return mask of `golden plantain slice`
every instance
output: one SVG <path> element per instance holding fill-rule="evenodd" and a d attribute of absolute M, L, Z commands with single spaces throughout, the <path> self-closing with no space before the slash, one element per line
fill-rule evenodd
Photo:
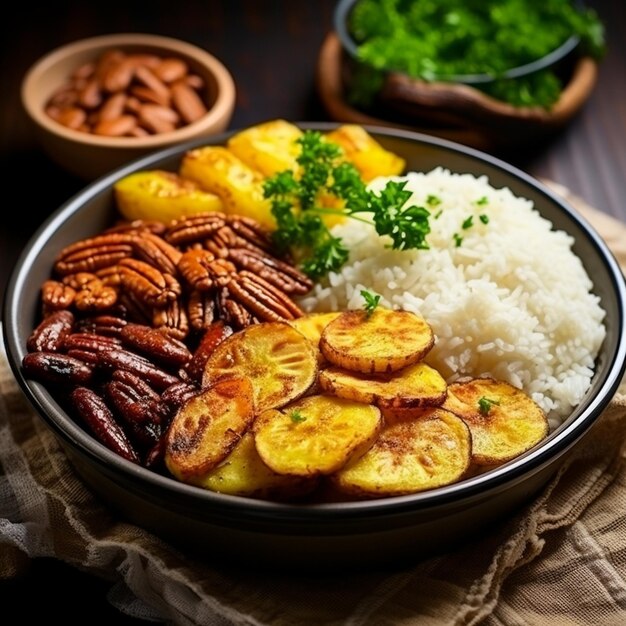
<path fill-rule="evenodd" d="M 434 344 L 434 334 L 429 324 L 421 317 L 411 312 L 387 309 L 379 307 L 369 314 L 363 310 L 344 311 L 324 328 L 320 340 L 320 349 L 325 358 L 334 365 L 353 371 L 364 373 L 387 373 L 399 370 L 421 360 Z"/>
<path fill-rule="evenodd" d="M 221 211 L 223 206 L 222 200 L 216 195 L 203 190 L 194 182 L 183 178 L 175 173 L 163 170 L 149 170 L 136 172 L 125 176 L 115 183 L 113 189 L 117 207 L 122 216 L 129 221 L 139 220 L 168 222 L 186 215 L 201 214 L 207 212 Z"/>
<path fill-rule="evenodd" d="M 341 314 L 340 312 L 326 312 L 324 313 L 309 313 L 288 322 L 292 326 L 303 334 L 312 344 L 316 351 L 319 365 L 326 361 L 319 349 L 319 343 L 322 332 L 328 323 L 333 320 Z"/>
<path fill-rule="evenodd" d="M 242 376 L 218 382 L 184 403 L 174 417 L 166 435 L 165 446 L 165 463 L 170 472 L 181 481 L 188 482 L 210 470 L 226 458 L 252 423 L 255 415 L 253 399 L 253 390 L 251 382 Z"/>
<path fill-rule="evenodd" d="M 386 426 L 372 447 L 360 459 L 350 463 L 333 475 L 332 480 L 340 490 L 352 496 L 386 497 L 420 492 L 453 483 L 461 479 L 469 468 L 471 453 L 471 436 L 467 425 L 456 415 L 440 408 L 432 408 L 417 419 Z"/>
<path fill-rule="evenodd" d="M 382 424 L 381 412 L 374 406 L 322 395 L 304 397 L 280 410 L 267 410 L 258 416 L 253 427 L 257 451 L 265 464 L 279 474 L 310 477 L 331 474 L 339 469 L 351 459 L 359 456 L 371 446 L 377 437 Z"/>
<path fill-rule="evenodd" d="M 335 367 L 329 367 L 319 372 L 319 384 L 322 390 L 336 396 L 361 402 L 374 404 L 382 409 L 412 408 L 441 405 L 446 397 L 447 383 L 438 371 L 422 362 L 418 362 L 398 371 L 383 375 L 366 375 Z"/>
<path fill-rule="evenodd" d="M 378 176 L 388 176 L 399 175 L 404 171 L 406 163 L 402 157 L 386 149 L 365 130 L 362 126 L 354 124 L 343 124 L 326 135 L 327 139 L 338 144 L 344 149 L 347 159 L 352 162 L 367 183 Z"/>
<path fill-rule="evenodd" d="M 252 432 L 248 431 L 231 452 L 218 466 L 193 482 L 198 485 L 213 491 L 227 494 L 257 498 L 294 499 L 306 496 L 317 486 L 318 480 L 278 474 L 265 465 L 257 452 Z"/>
<path fill-rule="evenodd" d="M 304 133 L 294 124 L 282 119 L 275 119 L 249 127 L 234 134 L 227 142 L 227 148 L 250 167 L 260 172 L 264 177 L 269 177 L 286 170 L 298 170 L 300 166 L 297 162 L 301 147 L 297 141 Z"/>
<path fill-rule="evenodd" d="M 261 173 L 250 167 L 224 146 L 207 145 L 190 150 L 183 156 L 178 173 L 182 177 L 193 181 L 206 191 L 216 195 L 221 199 L 223 206 L 222 211 L 230 214 L 243 215 L 254 219 L 264 226 L 271 229 L 277 226 L 271 211 L 271 203 L 264 197 L 263 186 L 264 178 Z"/>
<path fill-rule="evenodd" d="M 314 348 L 306 337 L 286 322 L 265 322 L 251 325 L 231 335 L 217 346 L 206 362 L 202 382 L 202 387 L 208 387 L 224 377 L 245 376 L 251 380 L 254 391 L 255 406 L 258 412 L 268 409 L 282 406 L 304 394 L 315 382 L 318 370 L 316 354 Z"/>
<path fill-rule="evenodd" d="M 451 383 L 448 388 L 448 396 L 443 406 L 456 414 L 466 422 L 472 434 L 473 444 L 472 462 L 479 465 L 488 465 L 501 464 L 518 456 L 534 446 L 546 437 L 549 428 L 546 415 L 538 405 L 524 392 L 508 383 L 490 378 L 480 378 L 467 381 Z"/>

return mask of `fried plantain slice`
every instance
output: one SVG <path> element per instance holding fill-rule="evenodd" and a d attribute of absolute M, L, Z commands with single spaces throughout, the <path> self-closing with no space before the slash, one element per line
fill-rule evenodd
<path fill-rule="evenodd" d="M 208 387 L 222 378 L 243 375 L 251 380 L 254 391 L 255 406 L 258 412 L 268 409 L 282 406 L 304 394 L 316 380 L 318 368 L 315 350 L 308 339 L 301 333 L 286 322 L 265 322 L 251 325 L 231 335 L 219 344 L 207 360 L 202 380 L 202 387 Z"/>
<path fill-rule="evenodd" d="M 362 454 L 374 443 L 382 425 L 380 410 L 373 406 L 339 398 L 321 395 L 313 395 L 301 399 L 280 410 L 268 410 L 260 414 L 255 421 L 253 429 L 257 451 L 265 464 L 279 474 L 310 477 L 332 474 L 352 459 Z"/>
<path fill-rule="evenodd" d="M 427 490 L 457 482 L 464 476 L 470 466 L 471 450 L 471 436 L 467 425 L 458 417 L 450 412 L 437 407 L 424 412 L 419 418 L 386 426 L 372 447 L 359 459 L 346 465 L 331 477 L 338 489 L 352 496 L 365 497 L 384 497 L 409 494 Z"/>
<path fill-rule="evenodd" d="M 472 434 L 473 444 L 472 462 L 479 465 L 490 465 L 501 464 L 518 456 L 534 446 L 546 437 L 549 428 L 547 417 L 540 407 L 523 391 L 506 382 L 487 378 L 478 378 L 467 381 L 451 383 L 448 388 L 448 396 L 443 406 L 456 414 L 466 422 Z"/>
<path fill-rule="evenodd" d="M 395 372 L 382 375 L 366 375 L 335 367 L 328 367 L 319 372 L 319 384 L 322 390 L 336 396 L 361 402 L 374 404 L 382 409 L 412 408 L 441 405 L 446 397 L 447 385 L 445 380 L 438 371 L 421 361 Z"/>
<path fill-rule="evenodd" d="M 176 173 L 162 170 L 149 170 L 136 172 L 123 177 L 114 184 L 113 190 L 118 210 L 126 220 L 158 220 L 165 222 L 185 216 L 223 210 L 223 203 L 219 196 L 203 190 L 195 182 L 183 178 Z"/>
<path fill-rule="evenodd" d="M 193 482 L 197 485 L 216 492 L 234 495 L 258 498 L 285 499 L 294 500 L 308 495 L 318 484 L 317 480 L 304 477 L 282 475 L 275 472 L 265 465 L 257 452 L 252 432 L 248 431 L 225 459 L 215 468 Z"/>
<path fill-rule="evenodd" d="M 364 310 L 351 310 L 342 312 L 338 317 L 327 324 L 322 333 L 320 340 L 320 349 L 327 360 L 334 365 L 353 371 L 364 373 L 378 373 L 393 372 L 420 361 L 434 345 L 434 335 L 431 327 L 423 318 L 409 311 L 393 310 L 380 307 L 370 313 Z"/>
<path fill-rule="evenodd" d="M 210 470 L 226 458 L 252 423 L 255 415 L 252 383 L 246 378 L 239 376 L 218 382 L 191 398 L 180 407 L 173 419 L 166 435 L 165 446 L 165 463 L 170 472 L 181 481 L 188 482 Z"/>

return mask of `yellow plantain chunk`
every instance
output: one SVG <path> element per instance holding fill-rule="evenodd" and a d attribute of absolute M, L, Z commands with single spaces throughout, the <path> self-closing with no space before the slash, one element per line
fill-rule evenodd
<path fill-rule="evenodd" d="M 179 170 L 180 176 L 194 181 L 203 189 L 220 197 L 223 204 L 223 211 L 227 213 L 247 216 L 256 220 L 267 228 L 275 228 L 276 224 L 271 212 L 270 202 L 264 197 L 263 186 L 263 177 L 260 172 L 250 167 L 226 148 L 222 146 L 205 146 L 187 152 L 183 157 Z"/>
<path fill-rule="evenodd" d="M 452 413 L 439 408 L 432 408 L 417 419 L 386 426 L 371 449 L 357 460 L 337 472 L 332 478 L 339 490 L 352 496 L 386 497 L 414 493 L 454 483 L 464 476 L 469 467 L 471 454 L 471 436 L 468 428 L 462 420 Z"/>
<path fill-rule="evenodd" d="M 434 345 L 434 334 L 428 323 L 421 317 L 411 312 L 387 309 L 379 307 L 370 314 L 363 310 L 344 311 L 334 320 L 328 323 L 322 333 L 320 340 L 320 349 L 325 358 L 334 365 L 352 371 L 368 374 L 394 372 L 420 361 Z"/>
<path fill-rule="evenodd" d="M 326 138 L 330 141 L 339 144 L 344 150 L 347 160 L 352 162 L 367 183 L 378 176 L 391 176 L 401 174 L 405 168 L 405 160 L 398 155 L 387 150 L 378 142 L 361 126 L 352 124 L 344 124 L 327 134 Z"/>
<path fill-rule="evenodd" d="M 118 210 L 124 218 L 130 221 L 139 220 L 156 220 L 167 222 L 187 215 L 191 215 L 222 210 L 222 201 L 217 195 L 204 191 L 193 181 L 187 180 L 172 172 L 157 170 L 137 172 L 122 178 L 114 184 L 114 194 Z"/>
<path fill-rule="evenodd" d="M 258 416 L 253 427 L 257 451 L 265 464 L 277 473 L 293 476 L 306 476 L 310 477 L 331 474 L 341 468 L 351 459 L 360 456 L 374 443 L 382 424 L 381 412 L 373 406 L 333 397 L 317 395 L 303 398 L 279 410 L 267 410 Z"/>
<path fill-rule="evenodd" d="M 174 417 L 166 436 L 165 449 L 165 462 L 168 469 L 175 477 L 184 482 L 189 482 L 212 469 L 227 457 L 253 422 L 255 416 L 252 384 L 247 378 L 238 377 L 218 382 L 187 401 L 178 411 Z"/>
<path fill-rule="evenodd" d="M 487 378 L 480 378 L 462 382 L 451 383 L 448 388 L 448 396 L 443 406 L 456 414 L 466 422 L 472 434 L 473 444 L 472 462 L 478 465 L 489 465 L 500 464 L 516 457 L 534 446 L 546 437 L 549 428 L 546 415 L 542 410 L 527 394 L 506 382 Z"/>
<path fill-rule="evenodd" d="M 215 468 L 193 483 L 212 491 L 233 495 L 258 498 L 289 499 L 302 497 L 310 493 L 317 485 L 317 480 L 278 474 L 263 463 L 256 449 L 253 434 L 249 430 L 224 461 Z"/>
<path fill-rule="evenodd" d="M 316 380 L 318 368 L 315 350 L 308 339 L 286 322 L 265 322 L 251 325 L 231 335 L 219 344 L 206 361 L 202 382 L 202 387 L 210 387 L 220 379 L 243 375 L 251 380 L 254 392 L 255 406 L 258 412 L 268 409 L 282 406 L 304 394 Z"/>
<path fill-rule="evenodd" d="M 411 408 L 442 405 L 446 397 L 447 383 L 438 371 L 422 362 L 418 362 L 399 371 L 380 375 L 365 375 L 334 367 L 326 368 L 320 372 L 319 383 L 322 390 L 336 396 L 361 402 L 373 404 L 382 409 L 403 408 Z"/>
<path fill-rule="evenodd" d="M 292 326 L 303 334 L 310 341 L 317 353 L 318 361 L 321 365 L 325 360 L 319 349 L 319 343 L 322 332 L 328 323 L 340 315 L 340 312 L 328 312 L 326 313 L 309 313 L 288 322 Z"/>
<path fill-rule="evenodd" d="M 264 177 L 269 177 L 286 170 L 296 171 L 299 167 L 297 159 L 300 153 L 300 144 L 296 141 L 304 134 L 296 125 L 281 119 L 277 119 L 258 124 L 240 131 L 231 137 L 227 143 L 227 148 L 250 167 L 260 172 Z"/>

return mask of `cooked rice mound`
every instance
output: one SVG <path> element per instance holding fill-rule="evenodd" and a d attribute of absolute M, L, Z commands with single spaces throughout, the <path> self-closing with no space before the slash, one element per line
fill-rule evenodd
<path fill-rule="evenodd" d="M 580 402 L 590 385 L 595 361 L 606 332 L 603 322 L 605 313 L 581 262 L 572 250 L 573 238 L 563 231 L 553 230 L 551 222 L 540 216 L 529 199 L 517 197 L 507 188 L 495 189 L 486 179 L 438 168 L 428 173 L 412 172 L 394 180 L 407 179 L 413 197 L 407 202 L 429 208 L 431 215 L 427 250 L 393 251 L 388 238 L 378 236 L 373 228 L 351 218 L 333 229 L 333 234 L 340 237 L 351 251 L 349 260 L 339 272 L 329 274 L 300 303 L 305 311 L 327 311 L 363 307 L 362 289 L 381 295 L 381 305 L 413 311 L 423 316 L 432 326 L 437 340 L 425 360 L 452 382 L 464 376 L 492 376 L 524 389 L 548 414 L 553 428 Z M 388 178 L 378 178 L 370 184 L 373 189 L 382 190 Z M 463 237 L 457 247 L 455 238 Z M 471 226 L 465 221 L 472 215 Z"/>

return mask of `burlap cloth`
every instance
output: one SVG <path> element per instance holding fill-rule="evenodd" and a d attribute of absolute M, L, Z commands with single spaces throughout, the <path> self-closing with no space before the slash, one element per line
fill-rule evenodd
<path fill-rule="evenodd" d="M 28 566 L 29 559 L 52 556 L 111 581 L 110 602 L 129 615 L 176 624 L 333 625 L 398 625 L 485 624 L 490 626 L 553 625 L 626 625 L 626 465 L 625 461 L 626 397 L 623 387 L 581 445 L 576 447 L 560 470 L 533 503 L 484 539 L 472 541 L 451 553 L 415 563 L 413 567 L 344 576 L 329 571 L 326 577 L 259 575 L 244 571 L 223 572 L 172 548 L 144 530 L 119 520 L 85 488 L 67 461 L 56 440 L 26 402 L 9 369 L 3 350 L 0 359 L 0 579 L 13 577 Z M 605 238 L 622 265 L 626 269 L 626 226 L 575 198 L 569 198 Z"/>

